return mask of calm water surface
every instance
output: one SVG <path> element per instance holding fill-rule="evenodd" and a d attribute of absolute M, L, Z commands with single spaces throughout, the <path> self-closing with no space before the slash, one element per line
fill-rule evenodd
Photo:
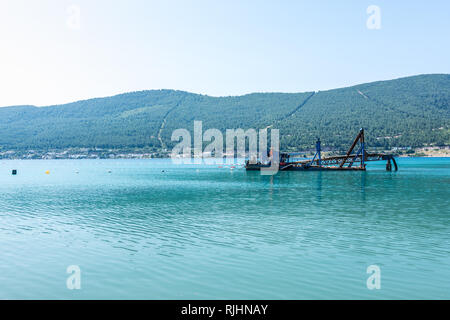
<path fill-rule="evenodd" d="M 384 170 L 385 163 L 370 164 L 368 172 L 283 172 L 273 177 L 211 165 L 177 166 L 166 160 L 0 161 L 0 299 L 89 299 L 93 298 L 154 299 L 383 299 L 450 298 L 450 159 L 399 159 L 400 171 L 391 173 Z M 68 265 L 78 265 L 81 269 L 81 290 L 68 290 L 66 285 Z M 367 266 L 374 264 L 381 268 L 381 290 L 367 290 Z M 18 169 L 18 176 L 12 176 L 10 169 Z"/>

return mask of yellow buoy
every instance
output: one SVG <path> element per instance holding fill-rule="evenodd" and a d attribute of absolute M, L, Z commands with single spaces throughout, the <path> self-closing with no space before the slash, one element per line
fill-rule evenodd
<path fill-rule="evenodd" d="M 48 169 L 46 172 L 45 170 L 45 174 L 48 174 L 46 175 L 50 174 L 50 172 Z"/>

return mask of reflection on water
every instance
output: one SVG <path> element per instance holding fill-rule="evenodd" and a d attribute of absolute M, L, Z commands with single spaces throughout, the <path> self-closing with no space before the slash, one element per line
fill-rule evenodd
<path fill-rule="evenodd" d="M 322 173 L 321 171 L 316 173 L 317 177 L 317 201 L 320 202 L 321 202 L 322 198 Z"/>
<path fill-rule="evenodd" d="M 450 278 L 450 243 L 449 200 L 450 161 L 445 159 L 400 159 L 400 172 L 386 172 L 384 163 L 370 164 L 368 172 L 281 172 L 274 176 L 262 176 L 258 173 L 209 165 L 174 166 L 169 160 L 118 161 L 0 161 L 0 259 L 0 298 L 148 298 L 152 299 L 209 298 L 288 299 L 331 298 L 449 298 Z M 79 265 L 82 271 L 82 291 L 68 291 L 65 286 L 67 265 Z M 380 265 L 382 272 L 382 290 L 372 292 L 366 288 L 366 267 L 372 264 Z M 12 177 L 10 169 L 18 169 L 18 175 Z"/>

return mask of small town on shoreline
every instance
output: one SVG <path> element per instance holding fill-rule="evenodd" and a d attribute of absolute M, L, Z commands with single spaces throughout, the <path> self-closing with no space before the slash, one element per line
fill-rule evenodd
<path fill-rule="evenodd" d="M 59 149 L 37 150 L 0 150 L 0 160 L 42 160 L 65 159 L 81 160 L 82 159 L 141 159 L 164 158 L 170 158 L 171 152 L 167 150 L 163 150 L 156 148 L 140 148 L 114 149 L 92 148 L 69 148 L 61 150 Z M 392 154 L 398 157 L 450 157 L 450 146 L 430 146 L 428 147 L 415 148 L 409 147 L 396 147 L 387 150 L 379 148 L 373 148 L 379 152 L 383 152 Z M 297 151 L 299 153 L 304 153 L 303 157 L 307 158 L 314 155 L 314 149 Z M 340 152 L 336 150 L 324 151 L 324 155 L 333 155 Z M 212 156 L 209 154 L 202 154 L 206 158 Z"/>

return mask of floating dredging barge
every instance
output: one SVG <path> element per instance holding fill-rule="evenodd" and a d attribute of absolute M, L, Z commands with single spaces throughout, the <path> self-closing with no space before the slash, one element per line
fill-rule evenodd
<path fill-rule="evenodd" d="M 386 171 L 392 171 L 394 165 L 394 170 L 397 171 L 398 167 L 394 156 L 389 154 L 375 153 L 368 153 L 365 148 L 364 129 L 360 129 L 360 131 L 345 155 L 325 157 L 321 158 L 321 143 L 319 138 L 316 144 L 316 153 L 312 159 L 297 161 L 293 160 L 297 154 L 293 153 L 280 153 L 278 161 L 272 159 L 277 155 L 271 154 L 267 163 L 263 163 L 260 161 L 246 161 L 245 169 L 250 171 L 255 170 L 268 170 L 278 167 L 278 171 L 316 171 L 335 170 L 339 171 L 352 170 L 366 170 L 366 162 L 371 161 L 379 161 L 386 160 Z M 355 148 L 358 151 L 354 152 Z"/>

